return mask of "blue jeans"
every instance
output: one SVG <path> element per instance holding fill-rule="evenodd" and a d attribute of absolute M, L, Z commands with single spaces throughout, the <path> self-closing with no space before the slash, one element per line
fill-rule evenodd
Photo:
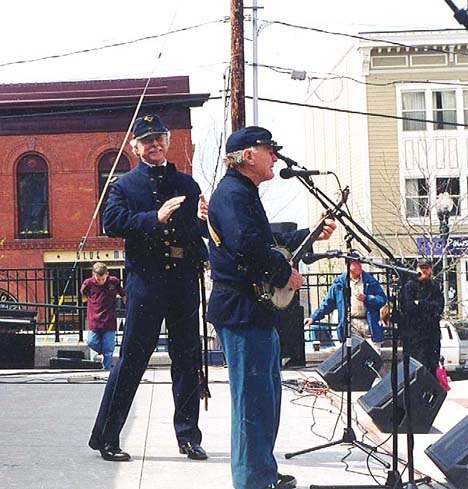
<path fill-rule="evenodd" d="M 115 331 L 111 331 L 101 332 L 88 330 L 87 343 L 90 348 L 98 353 L 103 355 L 103 367 L 109 370 L 112 365 L 112 360 L 113 354 L 115 347 Z"/>
<path fill-rule="evenodd" d="M 261 328 L 250 325 L 241 327 L 215 325 L 225 353 L 228 365 L 231 396 L 231 467 L 234 489 L 260 489 L 278 480 L 277 463 L 273 454 L 280 418 L 281 397 L 280 350 L 279 336 L 275 328 Z"/>

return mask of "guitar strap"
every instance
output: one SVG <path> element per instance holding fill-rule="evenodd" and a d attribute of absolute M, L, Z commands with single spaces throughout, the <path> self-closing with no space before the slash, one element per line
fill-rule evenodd
<path fill-rule="evenodd" d="M 208 218 L 207 219 L 207 225 L 210 236 L 217 247 L 220 247 L 222 243 L 220 236 L 218 234 L 212 226 Z"/>

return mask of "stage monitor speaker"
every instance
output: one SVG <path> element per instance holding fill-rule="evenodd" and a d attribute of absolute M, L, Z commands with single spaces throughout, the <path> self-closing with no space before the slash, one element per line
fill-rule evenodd
<path fill-rule="evenodd" d="M 371 387 L 373 382 L 377 376 L 377 373 L 382 366 L 383 362 L 380 356 L 369 343 L 359 336 L 351 335 L 351 367 L 349 371 L 351 375 L 348 380 L 348 373 L 347 350 L 345 343 L 342 343 L 339 348 L 317 367 L 317 371 L 327 383 L 330 388 L 336 391 L 346 391 L 348 386 L 348 381 L 351 381 L 351 391 L 366 391 Z"/>
<path fill-rule="evenodd" d="M 468 488 L 468 415 L 466 417 L 445 434 L 438 441 L 426 448 L 425 452 L 446 477 L 457 489 L 464 489 Z"/>
<path fill-rule="evenodd" d="M 282 367 L 305 366 L 305 347 L 304 328 L 303 324 L 304 318 L 304 308 L 296 302 L 286 309 L 279 311 L 279 316 L 278 331 L 280 339 L 281 355 Z"/>
<path fill-rule="evenodd" d="M 35 358 L 35 338 L 36 320 L 37 312 L 28 310 L 13 310 L 0 308 L 0 369 L 13 369 L 34 368 Z"/>
<path fill-rule="evenodd" d="M 428 433 L 435 418 L 447 394 L 432 374 L 417 360 L 410 358 L 410 401 L 412 412 L 413 433 Z M 390 371 L 381 381 L 358 400 L 359 403 L 381 431 L 385 433 L 392 433 L 393 411 L 391 376 Z M 398 395 L 397 399 L 398 413 L 397 424 L 399 433 L 406 433 L 407 418 L 404 401 L 403 361 L 397 366 L 397 389 Z"/>

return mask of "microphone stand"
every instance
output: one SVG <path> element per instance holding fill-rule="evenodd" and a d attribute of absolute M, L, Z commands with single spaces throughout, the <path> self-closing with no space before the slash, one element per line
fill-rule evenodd
<path fill-rule="evenodd" d="M 352 425 L 352 382 L 353 376 L 351 367 L 352 357 L 351 316 L 351 297 L 350 274 L 350 265 L 352 260 L 356 260 L 360 261 L 360 259 L 349 255 L 352 251 L 352 242 L 353 236 L 349 233 L 345 238 L 347 250 L 346 254 L 340 252 L 336 253 L 335 257 L 345 258 L 346 268 L 347 269 L 344 292 L 345 310 L 344 330 L 345 342 L 342 346 L 342 352 L 346 344 L 346 375 L 347 379 L 346 402 L 346 424 L 341 439 L 324 444 L 295 452 L 285 454 L 285 458 L 289 459 L 295 456 L 342 444 L 348 444 L 358 448 L 389 470 L 390 464 L 380 458 L 376 455 L 377 449 L 363 442 L 358 441 Z M 322 488 L 337 489 L 371 489 L 385 487 L 380 485 L 354 485 L 350 486 L 346 485 L 317 485 L 311 484 L 309 489 L 318 489 Z M 333 259 L 333 254 L 328 257 Z"/>
<path fill-rule="evenodd" d="M 388 472 L 386 485 L 378 485 L 351 486 L 343 485 L 310 485 L 310 489 L 328 488 L 333 489 L 372 489 L 376 488 L 391 489 L 400 489 L 405 486 L 409 489 L 416 489 L 416 483 L 429 483 L 431 479 L 426 477 L 416 481 L 414 477 L 414 459 L 413 455 L 414 441 L 411 418 L 409 367 L 409 357 L 404 340 L 403 345 L 404 402 L 407 418 L 408 474 L 408 482 L 403 484 L 398 469 L 398 392 L 397 367 L 398 330 L 395 325 L 393 314 L 391 319 L 392 341 L 392 356 L 391 377 L 393 410 L 392 429 L 393 444 L 392 457 L 392 470 Z M 343 443 L 349 443 L 358 447 L 370 456 L 383 464 L 387 469 L 391 466 L 374 455 L 375 448 L 369 453 L 368 446 L 357 441 L 351 426 L 351 345 L 350 322 L 351 309 L 350 298 L 350 276 L 349 265 L 352 257 L 348 257 L 347 264 L 347 275 L 345 295 L 346 314 L 344 323 L 346 340 L 348 371 L 347 400 L 347 424 L 341 439 L 337 441 L 292 453 L 285 454 L 286 459 L 302 454 Z M 389 265 L 376 262 L 371 259 L 359 258 L 359 261 L 390 270 L 397 274 L 407 273 L 418 276 L 417 272 L 398 266 L 397 261 L 393 254 L 388 248 L 378 241 L 352 218 L 349 214 L 340 208 L 333 212 L 335 219 L 343 225 L 347 233 L 345 237 L 348 255 L 351 249 L 351 241 L 353 237 L 369 254 L 372 250 L 357 232 L 366 238 L 385 254 L 393 264 Z M 313 183 L 311 176 L 297 176 L 301 182 L 326 210 L 330 211 L 329 204 L 333 206 L 333 201 Z M 291 159 L 276 152 L 276 156 L 286 162 L 287 167 L 296 166 L 304 170 L 308 170 Z M 336 255 L 343 258 L 342 252 Z M 394 299 L 396 305 L 396 293 Z M 349 224 L 353 225 L 354 229 Z"/>

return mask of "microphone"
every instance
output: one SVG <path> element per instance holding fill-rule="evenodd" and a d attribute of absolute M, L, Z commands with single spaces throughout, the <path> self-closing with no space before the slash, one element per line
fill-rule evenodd
<path fill-rule="evenodd" d="M 310 253 L 310 252 L 305 254 L 302 259 L 303 263 L 308 265 L 314 263 L 314 262 L 324 258 L 334 258 L 339 256 L 343 253 L 339 250 L 330 250 L 330 251 L 322 253 Z"/>
<path fill-rule="evenodd" d="M 280 172 L 280 177 L 284 179 L 287 179 L 295 177 L 307 177 L 317 175 L 327 175 L 332 173 L 327 171 L 326 172 L 322 172 L 317 170 L 312 170 L 298 169 L 298 170 L 290 168 L 283 168 Z"/>
<path fill-rule="evenodd" d="M 281 154 L 280 154 L 278 150 L 274 150 L 274 154 L 275 154 L 277 158 L 285 162 L 288 166 L 288 167 L 295 166 L 299 166 L 297 162 L 290 158 Z"/>

